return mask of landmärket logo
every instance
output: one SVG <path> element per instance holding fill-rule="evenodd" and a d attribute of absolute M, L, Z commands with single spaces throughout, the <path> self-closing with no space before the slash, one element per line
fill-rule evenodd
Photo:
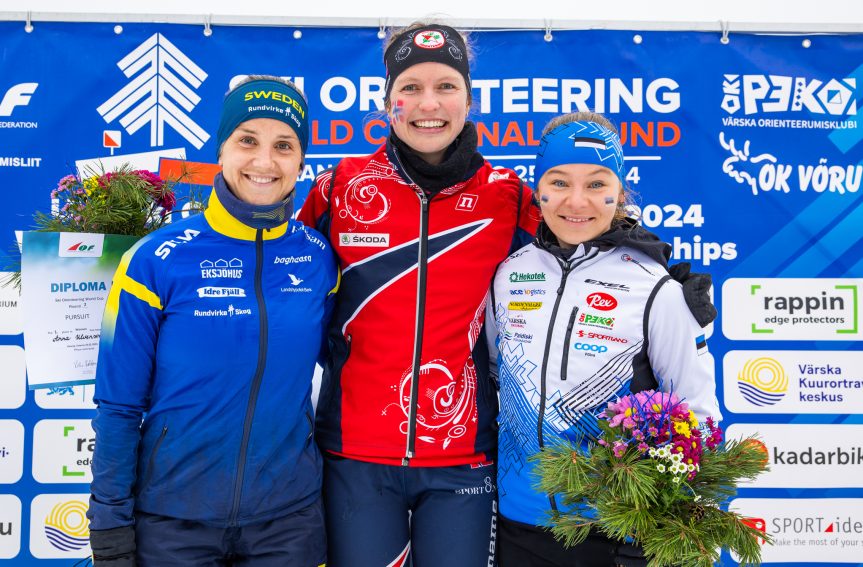
<path fill-rule="evenodd" d="M 741 394 L 749 403 L 757 406 L 774 405 L 783 399 L 788 390 L 789 382 L 786 372 L 778 361 L 769 357 L 761 357 L 755 359 L 751 359 L 746 362 L 738 375 L 738 387 Z"/>
<path fill-rule="evenodd" d="M 118 119 L 130 136 L 145 126 L 150 126 L 150 143 L 152 147 L 163 146 L 166 125 L 171 128 L 199 150 L 210 137 L 187 113 L 192 111 L 202 98 L 192 90 L 199 88 L 208 75 L 188 57 L 160 33 L 155 33 L 116 64 L 131 81 L 96 109 L 108 124 Z"/>

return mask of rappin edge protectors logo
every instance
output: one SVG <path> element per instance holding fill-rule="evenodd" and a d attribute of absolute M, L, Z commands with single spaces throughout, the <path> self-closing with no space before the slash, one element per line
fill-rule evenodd
<path fill-rule="evenodd" d="M 789 384 L 788 376 L 783 367 L 777 360 L 769 357 L 761 357 L 747 361 L 738 375 L 738 389 L 746 401 L 757 406 L 773 405 L 781 401 L 785 396 L 788 390 Z"/>
<path fill-rule="evenodd" d="M 184 111 L 192 111 L 202 98 L 193 91 L 199 88 L 208 75 L 187 56 L 161 34 L 156 32 L 116 64 L 131 81 L 96 109 L 108 125 L 118 119 L 128 134 L 132 135 L 145 126 L 149 126 L 151 147 L 165 146 L 165 132 L 167 125 L 197 149 L 201 149 L 210 136 Z"/>
<path fill-rule="evenodd" d="M 733 340 L 819 340 L 848 341 L 860 338 L 860 317 L 859 290 L 862 280 L 849 278 L 729 278 L 722 283 L 723 305 L 733 305 L 734 309 L 722 309 L 722 330 L 726 337 Z"/>
<path fill-rule="evenodd" d="M 742 109 L 744 115 L 786 112 L 806 112 L 813 115 L 846 116 L 854 116 L 857 112 L 856 78 L 833 78 L 825 79 L 772 75 L 747 75 L 725 74 L 723 78 L 723 98 L 720 106 L 726 112 L 733 115 Z"/>
<path fill-rule="evenodd" d="M 102 256 L 104 240 L 104 235 L 100 234 L 74 233 L 59 233 L 59 242 L 58 253 L 59 257 L 82 257 L 93 258 Z"/>
<path fill-rule="evenodd" d="M 44 533 L 51 545 L 58 550 L 66 552 L 78 551 L 86 547 L 89 543 L 89 524 L 86 516 L 87 506 L 84 502 L 77 500 L 69 500 L 60 502 L 53 506 L 44 521 Z"/>
<path fill-rule="evenodd" d="M 339 233 L 339 242 L 342 247 L 378 247 L 380 248 L 389 247 L 390 237 L 389 233 Z"/>

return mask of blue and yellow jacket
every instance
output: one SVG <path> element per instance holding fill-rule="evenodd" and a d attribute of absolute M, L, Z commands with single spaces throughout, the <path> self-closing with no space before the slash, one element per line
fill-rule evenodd
<path fill-rule="evenodd" d="M 281 517 L 306 506 L 320 496 L 321 459 L 314 442 L 311 380 L 339 277 L 331 249 L 319 233 L 292 219 L 272 229 L 254 229 L 240 222 L 227 211 L 213 191 L 206 212 L 172 224 L 145 237 L 125 254 L 115 275 L 103 321 L 95 391 L 97 413 L 93 422 L 96 438 L 89 513 L 92 530 L 104 530 L 134 524 L 134 510 L 218 526 L 243 526 Z"/>

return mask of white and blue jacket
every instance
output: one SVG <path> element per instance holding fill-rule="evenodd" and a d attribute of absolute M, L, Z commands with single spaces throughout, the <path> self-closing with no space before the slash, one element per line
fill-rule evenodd
<path fill-rule="evenodd" d="M 704 332 L 687 305 L 681 284 L 671 278 L 667 270 L 668 246 L 640 227 L 624 223 L 599 237 L 572 250 L 561 250 L 544 224 L 537 241 L 515 252 L 500 266 L 495 277 L 489 308 L 490 331 L 497 336 L 489 341 L 493 359 L 497 358 L 501 408 L 499 413 L 498 484 L 501 514 L 507 519 L 531 525 L 546 525 L 549 511 L 561 502 L 536 490 L 535 462 L 528 458 L 562 440 L 585 442 L 598 434 L 597 415 L 617 396 L 657 387 L 673 391 L 686 402 L 700 419 L 710 415 L 719 420 L 719 407 L 715 392 L 713 359 L 707 351 Z"/>
<path fill-rule="evenodd" d="M 313 439 L 313 410 L 310 399 L 311 381 L 339 277 L 331 249 L 319 233 L 291 219 L 270 229 L 254 229 L 231 215 L 213 191 L 206 212 L 172 224 L 145 237 L 123 256 L 107 301 L 100 344 L 95 395 L 98 410 L 93 423 L 96 435 L 90 506 L 91 531 L 133 525 L 135 510 L 217 526 L 244 526 L 283 517 L 312 503 L 321 493 L 321 458 Z"/>

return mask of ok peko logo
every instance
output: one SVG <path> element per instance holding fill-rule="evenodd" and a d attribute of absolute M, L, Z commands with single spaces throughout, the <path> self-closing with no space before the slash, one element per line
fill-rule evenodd
<path fill-rule="evenodd" d="M 723 82 L 723 99 L 720 107 L 731 115 L 743 109 L 745 115 L 760 113 L 807 111 L 815 115 L 852 116 L 857 114 L 856 102 L 857 98 L 855 78 L 831 78 L 825 81 L 800 77 L 772 75 L 735 75 L 725 74 Z"/>
<path fill-rule="evenodd" d="M 602 292 L 596 292 L 587 296 L 586 300 L 589 307 L 602 311 L 610 311 L 616 308 L 618 304 L 617 300 L 609 294 Z"/>

